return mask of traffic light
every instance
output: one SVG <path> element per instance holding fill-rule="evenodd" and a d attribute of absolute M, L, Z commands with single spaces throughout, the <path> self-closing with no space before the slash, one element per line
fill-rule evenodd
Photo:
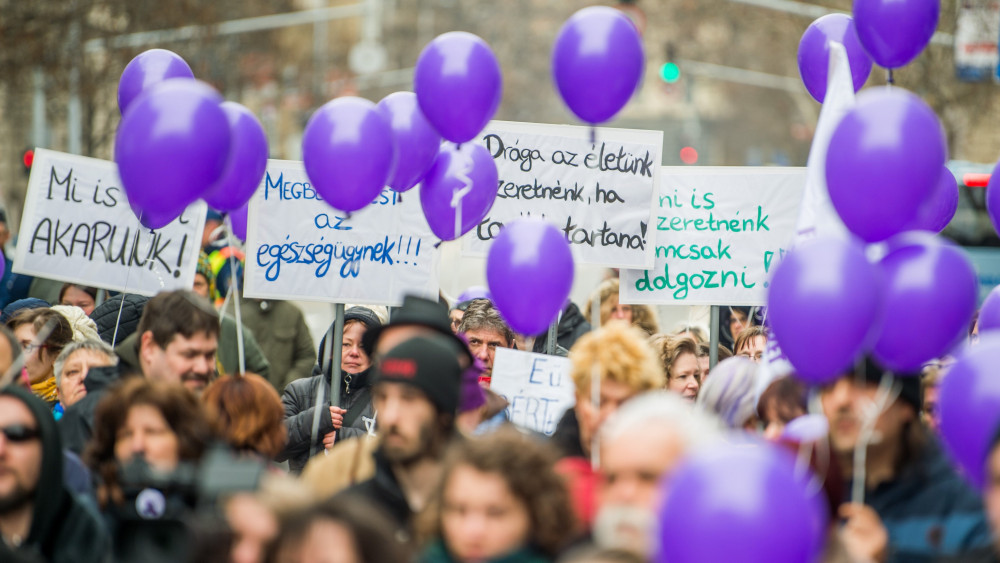
<path fill-rule="evenodd" d="M 660 77 L 666 84 L 674 84 L 681 78 L 681 71 L 676 61 L 676 51 L 674 45 L 668 42 L 665 47 L 665 61 L 660 68 Z"/>
<path fill-rule="evenodd" d="M 22 163 L 24 167 L 24 171 L 26 175 L 30 175 L 31 168 L 33 163 L 34 155 L 34 150 L 30 148 L 23 150 L 22 157 Z"/>

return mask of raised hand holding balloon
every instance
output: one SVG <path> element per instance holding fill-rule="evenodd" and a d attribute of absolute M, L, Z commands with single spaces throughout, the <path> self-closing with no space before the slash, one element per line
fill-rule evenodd
<path fill-rule="evenodd" d="M 622 109 L 637 89 L 644 67 L 644 56 L 641 38 L 634 24 L 621 11 L 609 7 L 595 6 L 579 10 L 564 23 L 555 41 L 552 54 L 552 74 L 558 92 L 571 111 L 584 122 L 595 125 L 608 121 Z"/>
<path fill-rule="evenodd" d="M 395 159 L 392 130 L 373 102 L 356 97 L 343 97 L 332 100 L 321 107 L 310 118 L 303 135 L 303 160 L 308 177 L 323 200 L 336 209 L 349 213 L 362 209 L 377 198 L 386 184 Z"/>
<path fill-rule="evenodd" d="M 249 109 L 238 103 L 228 101 L 221 104 L 229 123 L 232 141 L 230 152 L 225 171 L 217 183 L 202 197 L 210 207 L 225 212 L 231 212 L 243 207 L 257 189 L 266 170 L 269 151 L 266 135 L 260 122 Z"/>
<path fill-rule="evenodd" d="M 517 333 L 529 335 L 540 334 L 557 319 L 568 298 L 573 283 L 574 269 L 572 253 L 564 234 L 553 225 L 541 219 L 529 218 L 514 221 L 506 225 L 492 243 L 487 258 L 486 275 L 492 299 L 509 326 Z"/>
<path fill-rule="evenodd" d="M 190 79 L 171 79 L 154 86 L 133 101 L 125 115 L 116 134 L 115 159 L 130 206 L 145 218 L 145 225 L 156 229 L 171 222 L 215 184 L 224 172 L 230 154 L 231 134 L 228 119 L 221 106 L 222 98 L 214 89 L 202 82 Z"/>
<path fill-rule="evenodd" d="M 797 59 L 800 73 L 804 84 L 812 97 L 822 104 L 826 95 L 830 52 L 829 43 L 833 41 L 843 44 L 847 53 L 855 93 L 861 89 L 870 75 L 872 64 L 872 60 L 861 44 L 852 18 L 844 14 L 829 14 L 814 21 L 804 33 L 799 43 Z"/>
<path fill-rule="evenodd" d="M 119 81 L 117 96 L 120 112 L 123 116 L 131 103 L 144 92 L 163 81 L 175 78 L 184 78 L 193 79 L 194 75 L 188 64 L 178 54 L 162 49 L 151 49 L 139 54 L 128 63 L 123 71 Z"/>

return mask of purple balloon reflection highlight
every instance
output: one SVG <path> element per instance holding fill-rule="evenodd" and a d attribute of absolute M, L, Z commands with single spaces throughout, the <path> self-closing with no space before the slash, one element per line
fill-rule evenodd
<path fill-rule="evenodd" d="M 959 199 L 959 191 L 957 180 L 952 172 L 946 167 L 942 167 L 942 171 L 931 197 L 922 204 L 914 221 L 905 230 L 921 230 L 939 234 L 950 222 L 957 211 Z"/>
<path fill-rule="evenodd" d="M 879 263 L 886 289 L 883 299 L 883 313 L 891 322 L 884 324 L 872 351 L 880 364 L 897 372 L 915 374 L 926 361 L 945 355 L 966 332 L 976 306 L 978 283 L 976 273 L 964 252 L 956 246 L 931 234 L 922 232 L 909 232 L 891 242 L 892 249 Z M 935 319 L 930 324 L 925 320 L 929 318 Z"/>
<path fill-rule="evenodd" d="M 644 56 L 641 38 L 635 26 L 621 11 L 610 7 L 596 6 L 582 9 L 569 18 L 559 31 L 552 53 L 552 73 L 558 92 L 571 111 L 584 122 L 598 124 L 610 120 L 625 106 L 637 88 L 644 68 Z"/>
<path fill-rule="evenodd" d="M 421 111 L 442 137 L 455 143 L 464 143 L 473 139 L 483 130 L 498 109 L 502 95 L 502 78 L 500 66 L 488 44 L 477 36 L 466 32 L 450 32 L 438 36 L 426 46 L 419 56 L 414 73 L 414 88 Z"/>
<path fill-rule="evenodd" d="M 902 67 L 917 57 L 929 42 L 935 32 L 940 13 L 940 0 L 853 0 L 853 15 L 859 38 L 865 49 L 878 64 L 889 69 Z"/>
<path fill-rule="evenodd" d="M 941 384 L 938 401 L 940 416 L 940 432 L 948 453 L 964 469 L 963 473 L 974 486 L 982 491 L 987 481 L 985 464 L 1000 421 L 1000 379 L 995 372 L 1000 362 L 1000 335 L 988 334 L 982 336 L 979 344 L 968 349 L 952 366 Z"/>
<path fill-rule="evenodd" d="M 467 143 L 459 147 L 449 144 L 442 145 L 439 154 L 420 187 L 420 201 L 426 219 L 434 235 L 445 241 L 456 239 L 476 226 L 491 209 L 497 194 L 498 173 L 494 160 L 486 148 L 478 144 Z M 460 200 L 461 214 L 460 233 L 455 233 L 456 208 L 452 204 L 455 194 L 468 186 L 472 188 Z"/>
<path fill-rule="evenodd" d="M 384 187 L 394 163 L 395 156 L 391 128 L 373 102 L 355 97 L 343 97 L 332 100 L 320 107 L 309 120 L 303 135 L 303 161 L 309 179 L 324 201 L 337 210 L 352 212 L 364 208 L 380 194 Z"/>
<path fill-rule="evenodd" d="M 861 246 L 853 241 L 826 238 L 811 240 L 793 249 L 780 263 L 773 274 L 768 292 L 768 316 L 773 331 L 782 351 L 794 368 L 798 377 L 812 384 L 822 384 L 837 379 L 872 342 L 878 331 L 882 281 L 876 269 L 869 263 Z"/>
<path fill-rule="evenodd" d="M 939 179 L 947 154 L 943 130 L 934 112 L 918 96 L 899 88 L 884 87 L 866 90 L 857 97 L 857 103 L 838 124 L 831 139 L 826 158 L 826 179 L 831 202 L 847 228 L 866 242 L 879 242 L 901 232 L 916 219 L 922 204 L 931 198 Z"/>
<path fill-rule="evenodd" d="M 203 198 L 209 206 L 220 211 L 229 212 L 239 209 L 252 197 L 265 173 L 269 151 L 267 139 L 262 125 L 253 113 L 241 104 L 227 101 L 221 104 L 230 125 L 232 142 L 226 168 L 218 183 L 210 189 Z"/>
<path fill-rule="evenodd" d="M 694 563 L 732 561 L 744 563 L 808 563 L 818 560 L 827 532 L 827 511 L 822 492 L 810 487 L 811 472 L 796 472 L 795 460 L 789 453 L 769 444 L 739 446 L 718 446 L 689 457 L 663 485 L 665 499 L 659 511 L 659 552 L 655 560 L 660 563 Z"/>
<path fill-rule="evenodd" d="M 493 301 L 511 328 L 518 333 L 528 335 L 539 335 L 556 319 L 570 293 L 574 275 L 573 257 L 565 235 L 553 225 L 541 219 L 527 218 L 516 220 L 505 225 L 492 243 L 487 257 L 486 274 Z"/>
<path fill-rule="evenodd" d="M 797 59 L 801 77 L 810 95 L 819 102 L 823 102 L 826 94 L 829 68 L 829 42 L 833 41 L 843 44 L 847 53 L 854 91 L 860 90 L 868 78 L 872 68 L 872 60 L 860 43 L 852 18 L 844 14 L 829 14 L 814 21 L 804 33 L 799 43 Z"/>
<path fill-rule="evenodd" d="M 395 165 L 387 183 L 395 191 L 404 192 L 410 189 L 422 180 L 432 166 L 440 148 L 442 138 L 428 121 L 421 111 L 415 94 L 408 92 L 396 92 L 388 96 L 378 103 L 378 109 L 392 129 L 396 155 Z"/>
<path fill-rule="evenodd" d="M 120 77 L 117 94 L 117 99 L 121 114 L 124 115 L 134 100 L 151 87 L 166 80 L 174 78 L 194 78 L 193 72 L 187 63 L 178 55 L 168 50 L 160 49 L 151 49 L 139 54 L 127 64 Z"/>
<path fill-rule="evenodd" d="M 115 157 L 124 190 L 132 209 L 145 211 L 147 222 L 160 223 L 168 216 L 171 221 L 216 183 L 225 169 L 230 150 L 231 136 L 228 120 L 220 105 L 222 98 L 215 90 L 200 81 L 174 78 L 157 85 L 134 101 L 124 117 L 116 134 Z"/>

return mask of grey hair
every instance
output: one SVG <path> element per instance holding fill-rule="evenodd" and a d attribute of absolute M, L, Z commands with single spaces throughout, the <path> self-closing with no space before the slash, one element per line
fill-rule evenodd
<path fill-rule="evenodd" d="M 486 299 L 475 299 L 468 306 L 459 327 L 458 332 L 463 334 L 470 330 L 478 330 L 485 329 L 492 330 L 498 333 L 508 342 L 508 346 L 513 346 L 515 336 L 513 331 L 501 316 L 499 311 L 492 302 Z"/>
<path fill-rule="evenodd" d="M 72 354 L 81 350 L 85 350 L 102 353 L 107 357 L 113 366 L 118 365 L 119 359 L 110 345 L 101 340 L 91 339 L 81 341 L 73 342 L 65 346 L 54 362 L 54 371 L 57 385 L 61 384 L 61 379 L 63 368 L 65 363 Z"/>
<path fill-rule="evenodd" d="M 720 424 L 711 416 L 699 411 L 675 393 L 664 390 L 656 390 L 643 393 L 629 400 L 603 424 L 600 431 L 602 442 L 613 441 L 625 436 L 639 427 L 653 427 L 676 432 L 683 443 L 688 453 L 719 442 L 723 440 L 724 434 Z"/>
<path fill-rule="evenodd" d="M 714 414 L 731 429 L 739 429 L 755 415 L 757 402 L 756 385 L 758 364 L 742 357 L 733 357 L 720 362 L 710 373 L 698 396 L 696 404 L 699 409 Z"/>

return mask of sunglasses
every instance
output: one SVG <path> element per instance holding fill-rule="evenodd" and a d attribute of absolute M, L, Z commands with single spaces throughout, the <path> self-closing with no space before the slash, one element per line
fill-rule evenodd
<path fill-rule="evenodd" d="M 24 442 L 35 439 L 39 437 L 39 433 L 38 429 L 19 424 L 16 424 L 4 427 L 0 427 L 0 433 L 2 433 L 6 441 L 17 443 Z"/>

